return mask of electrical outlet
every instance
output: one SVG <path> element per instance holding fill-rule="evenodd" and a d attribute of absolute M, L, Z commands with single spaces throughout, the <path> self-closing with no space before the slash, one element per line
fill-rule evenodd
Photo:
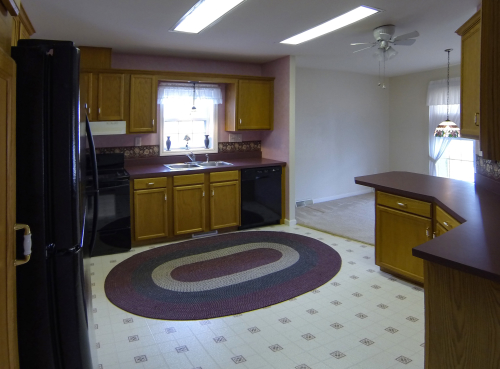
<path fill-rule="evenodd" d="M 135 137 L 135 146 L 141 146 L 142 144 L 142 137 Z"/>
<path fill-rule="evenodd" d="M 229 133 L 229 142 L 242 142 L 242 134 Z"/>

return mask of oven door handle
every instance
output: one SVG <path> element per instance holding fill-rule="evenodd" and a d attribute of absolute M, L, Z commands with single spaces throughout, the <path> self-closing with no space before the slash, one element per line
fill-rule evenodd
<path fill-rule="evenodd" d="M 114 186 L 106 187 L 101 185 L 100 192 L 104 192 L 108 190 L 124 187 L 129 187 L 129 184 L 127 180 L 127 183 L 122 184 Z"/>

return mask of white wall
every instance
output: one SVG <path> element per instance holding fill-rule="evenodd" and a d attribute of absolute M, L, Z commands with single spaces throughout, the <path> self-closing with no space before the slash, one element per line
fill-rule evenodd
<path fill-rule="evenodd" d="M 366 187 L 354 184 L 354 177 L 382 172 L 389 171 L 389 89 L 383 90 L 377 86 L 378 78 L 373 76 L 345 72 L 296 68 L 296 144 L 295 156 L 296 200 L 312 199 L 322 201 L 369 191 Z"/>
<path fill-rule="evenodd" d="M 423 174 L 429 174 L 428 147 L 429 110 L 426 104 L 427 94 L 427 88 L 430 81 L 435 80 L 446 79 L 447 73 L 446 67 L 438 69 L 389 78 L 390 105 L 388 109 L 390 113 L 390 170 L 415 172 Z M 460 65 L 450 66 L 450 78 L 460 77 Z"/>

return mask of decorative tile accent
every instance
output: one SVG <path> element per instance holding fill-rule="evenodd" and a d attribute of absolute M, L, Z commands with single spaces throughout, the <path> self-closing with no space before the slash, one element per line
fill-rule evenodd
<path fill-rule="evenodd" d="M 360 293 L 356 292 L 355 293 L 351 294 L 356 297 L 359 297 L 364 296 Z"/>
<path fill-rule="evenodd" d="M 354 250 L 348 249 L 345 251 L 352 253 L 353 251 Z"/>
<path fill-rule="evenodd" d="M 220 343 L 228 341 L 224 338 L 226 337 L 220 336 L 218 337 L 213 338 L 213 339 L 216 343 Z"/>
<path fill-rule="evenodd" d="M 147 360 L 147 359 L 146 355 L 142 355 L 134 357 L 135 362 L 137 363 L 146 362 Z"/>
<path fill-rule="evenodd" d="M 476 172 L 489 178 L 495 180 L 500 181 L 500 162 L 495 161 L 491 160 L 487 160 L 480 156 L 476 155 Z"/>
<path fill-rule="evenodd" d="M 395 359 L 395 360 L 401 363 L 406 364 L 410 363 L 412 360 L 404 356 L 401 356 Z"/>
<path fill-rule="evenodd" d="M 98 324 L 94 324 L 94 329 L 98 329 Z"/>
<path fill-rule="evenodd" d="M 310 367 L 305 364 L 301 364 L 297 366 L 296 365 L 295 369 L 311 369 Z"/>
<path fill-rule="evenodd" d="M 104 369 L 102 364 L 98 364 L 98 369 Z"/>
<path fill-rule="evenodd" d="M 129 336 L 128 339 L 129 342 L 139 341 L 139 336 L 137 335 L 133 335 L 135 336 Z"/>
<path fill-rule="evenodd" d="M 240 317 L 243 315 L 241 314 L 237 314 L 233 315 L 233 317 Z"/>
<path fill-rule="evenodd" d="M 371 257 L 367 256 L 362 257 L 365 259 L 371 259 Z"/>
<path fill-rule="evenodd" d="M 352 261 L 347 262 L 352 265 L 355 265 L 356 263 Z"/>
<path fill-rule="evenodd" d="M 285 317 L 286 318 L 282 318 L 278 320 L 283 324 L 286 324 L 291 322 L 291 320 L 289 320 L 289 319 Z"/>
<path fill-rule="evenodd" d="M 200 324 L 203 325 L 208 325 L 212 323 L 208 320 L 203 320 L 205 321 L 200 321 Z"/>
<path fill-rule="evenodd" d="M 369 346 L 375 343 L 375 342 L 370 340 L 370 339 L 365 338 L 359 341 L 359 342 L 367 346 Z"/>
<path fill-rule="evenodd" d="M 336 329 L 339 329 L 344 328 L 342 327 L 344 326 L 339 323 L 334 323 L 330 325 L 332 327 Z"/>
<path fill-rule="evenodd" d="M 312 315 L 317 314 L 318 312 L 317 310 L 313 309 L 308 309 L 310 310 L 305 311 Z"/>
<path fill-rule="evenodd" d="M 378 285 L 372 285 L 371 287 L 375 289 L 379 289 L 382 287 Z"/>
<path fill-rule="evenodd" d="M 332 243 L 331 246 L 338 246 L 338 244 L 334 243 Z"/>
<path fill-rule="evenodd" d="M 96 148 L 96 154 L 122 153 L 124 154 L 125 159 L 133 158 L 137 158 L 152 157 L 159 156 L 159 145 L 145 145 L 143 146 L 136 146 L 118 147 Z"/>
<path fill-rule="evenodd" d="M 275 352 L 279 351 L 284 349 L 280 346 L 280 345 L 276 344 L 268 347 L 274 352 Z"/>
<path fill-rule="evenodd" d="M 165 331 L 168 335 L 169 334 L 177 332 L 175 328 L 173 327 L 169 327 L 165 329 Z"/>
<path fill-rule="evenodd" d="M 368 269 L 367 271 L 371 273 L 377 272 L 376 271 L 372 269 Z"/>
<path fill-rule="evenodd" d="M 92 299 L 96 299 L 96 294 L 93 294 L 92 297 Z"/>
<path fill-rule="evenodd" d="M 250 327 L 252 328 L 248 328 L 248 331 L 253 334 L 260 332 L 260 329 L 256 327 Z"/>
<path fill-rule="evenodd" d="M 97 308 L 93 308 L 93 313 L 97 313 Z"/>
<path fill-rule="evenodd" d="M 332 303 L 331 304 L 335 305 L 336 306 L 343 304 L 339 301 L 335 300 L 330 302 Z"/>
<path fill-rule="evenodd" d="M 387 309 L 388 307 L 388 306 L 384 304 L 380 304 L 376 306 L 382 309 Z"/>
<path fill-rule="evenodd" d="M 98 350 L 101 346 L 100 347 L 100 342 L 98 342 L 96 343 L 96 347 Z"/>
<path fill-rule="evenodd" d="M 329 354 L 331 355 L 331 356 L 337 359 L 340 359 L 346 356 L 345 354 L 339 351 L 335 351 Z"/>
<path fill-rule="evenodd" d="M 116 260 L 110 260 L 110 263 L 116 263 Z"/>
<path fill-rule="evenodd" d="M 187 346 L 184 345 L 184 346 L 177 347 L 175 348 L 178 354 L 179 353 L 183 353 L 189 351 L 189 348 L 188 350 Z"/>
<path fill-rule="evenodd" d="M 90 263 L 90 266 L 94 266 L 94 263 Z"/>
<path fill-rule="evenodd" d="M 218 145 L 219 153 L 245 152 L 257 151 L 261 151 L 261 141 L 244 141 L 239 143 L 229 142 L 219 142 Z"/>
<path fill-rule="evenodd" d="M 302 335 L 303 338 L 309 341 L 310 340 L 315 339 L 315 336 L 309 333 Z"/>
<path fill-rule="evenodd" d="M 298 299 L 295 297 L 288 300 L 289 301 L 295 301 Z"/>
<path fill-rule="evenodd" d="M 421 347 L 425 347 L 425 342 L 420 345 Z"/>
<path fill-rule="evenodd" d="M 237 364 L 245 362 L 246 360 L 243 356 L 239 355 L 240 356 L 233 357 L 231 358 L 233 362 Z"/>
<path fill-rule="evenodd" d="M 360 247 L 365 248 L 368 246 L 366 245 L 360 245 Z"/>
<path fill-rule="evenodd" d="M 123 319 L 123 323 L 126 324 L 134 323 L 133 322 L 133 318 L 125 318 L 127 319 Z"/>
<path fill-rule="evenodd" d="M 320 293 L 320 291 L 318 290 L 313 290 L 312 293 L 315 294 Z"/>
<path fill-rule="evenodd" d="M 406 297 L 401 295 L 398 295 L 395 297 L 401 300 L 407 299 L 406 298 Z"/>
<path fill-rule="evenodd" d="M 397 279 L 393 277 L 389 277 L 388 280 L 392 281 L 394 281 L 392 282 L 397 281 Z"/>
<path fill-rule="evenodd" d="M 341 284 L 337 282 L 333 282 L 330 284 L 336 287 L 340 286 Z"/>
<path fill-rule="evenodd" d="M 399 330 L 396 329 L 392 327 L 389 327 L 384 330 L 390 333 L 393 334 L 399 331 Z"/>
<path fill-rule="evenodd" d="M 95 285 L 95 283 L 92 283 L 91 286 L 94 287 Z"/>
<path fill-rule="evenodd" d="M 423 291 L 423 289 L 419 287 L 413 286 L 415 287 L 412 287 L 413 290 L 421 292 Z"/>
<path fill-rule="evenodd" d="M 355 275 L 351 275 L 353 276 L 350 276 L 350 278 L 355 280 L 359 278 L 359 277 Z"/>
<path fill-rule="evenodd" d="M 408 320 L 412 322 L 415 322 L 419 320 L 418 318 L 411 316 L 407 317 L 406 320 Z"/>
<path fill-rule="evenodd" d="M 357 317 L 361 319 L 364 319 L 368 317 L 368 316 L 362 313 L 359 313 L 355 315 Z"/>

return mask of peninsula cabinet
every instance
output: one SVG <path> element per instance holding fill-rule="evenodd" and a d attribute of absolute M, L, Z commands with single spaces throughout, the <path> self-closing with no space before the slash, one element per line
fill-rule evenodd
<path fill-rule="evenodd" d="M 238 226 L 240 221 L 240 185 L 238 180 L 239 176 L 239 171 L 231 171 L 229 172 L 220 172 L 210 173 L 210 228 L 213 230 L 229 227 Z"/>
<path fill-rule="evenodd" d="M 156 116 L 157 106 L 156 96 L 157 94 L 157 85 L 155 76 L 151 75 L 136 75 L 132 74 L 130 78 L 130 112 L 129 133 L 157 133 L 157 127 Z"/>
<path fill-rule="evenodd" d="M 435 204 L 435 209 L 434 236 L 439 236 L 447 232 L 461 224 L 460 222 L 455 219 L 441 208 Z"/>
<path fill-rule="evenodd" d="M 382 271 L 396 274 L 419 283 L 423 283 L 424 272 L 422 259 L 414 257 L 411 252 L 413 248 L 431 239 L 432 230 L 431 207 L 430 203 L 377 191 L 376 196 L 376 226 L 375 257 L 376 264 L 381 267 Z"/>
<path fill-rule="evenodd" d="M 261 130 L 272 130 L 274 117 L 274 81 L 271 79 L 267 80 L 247 79 L 242 79 L 235 83 L 226 85 L 226 131 Z"/>
<path fill-rule="evenodd" d="M 474 15 L 455 32 L 461 37 L 461 87 L 460 91 L 461 95 L 461 116 L 460 121 L 462 137 L 473 139 L 479 139 L 480 131 L 480 67 L 481 45 L 481 10 Z"/>
<path fill-rule="evenodd" d="M 166 178 L 147 178 L 145 179 L 138 179 L 134 180 L 134 228 L 135 240 L 138 241 L 168 236 L 168 203 Z"/>
<path fill-rule="evenodd" d="M 195 174 L 191 175 L 181 175 L 173 177 L 173 207 L 174 229 L 174 235 L 178 235 L 191 233 L 202 232 L 205 230 L 205 195 L 204 174 Z"/>

